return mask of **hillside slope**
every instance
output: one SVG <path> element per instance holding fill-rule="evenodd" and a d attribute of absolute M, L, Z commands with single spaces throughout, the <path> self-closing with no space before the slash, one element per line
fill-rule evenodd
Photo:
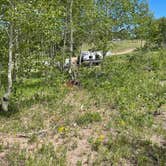
<path fill-rule="evenodd" d="M 17 101 L 15 105 L 15 112 L 5 114 L 1 112 L 0 119 L 0 165 L 38 165 L 72 165 L 132 165 L 164 165 L 166 162 L 166 75 L 166 50 L 154 52 L 135 52 L 129 55 L 107 57 L 101 66 L 89 68 L 79 68 L 79 79 L 81 83 L 81 87 L 70 86 L 66 84 L 67 76 L 57 73 L 46 81 L 44 77 L 38 78 L 28 79 L 18 86 L 15 99 L 13 96 L 13 101 Z"/>

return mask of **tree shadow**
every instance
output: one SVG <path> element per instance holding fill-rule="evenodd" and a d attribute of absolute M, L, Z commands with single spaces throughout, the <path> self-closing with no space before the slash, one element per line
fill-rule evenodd
<path fill-rule="evenodd" d="M 159 146 L 158 144 L 154 144 L 150 141 L 146 140 L 133 140 L 131 143 L 133 150 L 134 148 L 133 155 L 134 153 L 133 158 L 131 162 L 134 164 L 139 165 L 150 165 L 154 166 L 159 165 L 164 166 L 166 162 L 166 148 L 163 144 L 163 146 Z"/>
<path fill-rule="evenodd" d="M 155 144 L 149 140 L 143 139 L 139 137 L 140 138 L 132 137 L 132 138 L 126 135 L 122 134 L 118 134 L 116 138 L 116 140 L 108 142 L 109 143 L 105 146 L 107 147 L 109 151 L 113 151 L 113 153 L 121 155 L 120 156 L 120 158 L 126 159 L 131 165 L 140 166 L 144 165 L 147 166 L 165 166 L 166 160 L 166 149 L 165 142 L 163 145 Z M 111 157 L 111 161 L 115 159 Z M 125 152 L 127 151 L 128 153 Z"/>
<path fill-rule="evenodd" d="M 9 110 L 6 112 L 2 110 L 2 106 L 0 103 L 0 117 L 4 117 L 9 118 L 14 115 L 18 113 L 19 113 L 19 109 L 16 104 L 10 103 L 9 106 Z"/>

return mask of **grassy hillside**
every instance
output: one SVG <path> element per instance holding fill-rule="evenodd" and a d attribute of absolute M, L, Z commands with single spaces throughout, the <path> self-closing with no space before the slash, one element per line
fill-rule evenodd
<path fill-rule="evenodd" d="M 112 51 L 116 53 L 117 52 L 119 52 L 134 48 L 140 48 L 142 44 L 142 46 L 143 46 L 145 42 L 144 41 L 136 40 L 123 40 L 119 41 L 115 41 L 113 42 L 113 46 Z"/>
<path fill-rule="evenodd" d="M 142 44 L 140 40 L 122 40 L 118 41 L 113 41 L 111 44 L 110 49 L 111 47 L 110 51 L 114 52 L 112 53 L 122 52 L 130 49 L 139 48 L 141 47 L 141 44 L 144 45 L 144 41 L 143 40 Z M 82 50 L 90 50 L 88 49 L 92 48 L 92 46 L 85 44 L 82 46 Z"/>
<path fill-rule="evenodd" d="M 107 57 L 101 66 L 97 67 L 79 69 L 79 78 L 81 83 L 81 87 L 71 87 L 66 84 L 68 77 L 65 75 L 62 76 L 57 70 L 52 70 L 44 76 L 43 74 L 33 78 L 24 80 L 18 85 L 16 85 L 16 89 L 11 107 L 12 113 L 0 114 L 0 165 L 44 165 L 134 165 L 164 165 L 166 162 L 166 124 L 166 50 L 154 52 L 136 52 L 128 55 Z"/>

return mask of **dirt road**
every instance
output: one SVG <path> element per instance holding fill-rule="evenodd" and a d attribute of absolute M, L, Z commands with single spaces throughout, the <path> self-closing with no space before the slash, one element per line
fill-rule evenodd
<path fill-rule="evenodd" d="M 112 51 L 107 52 L 107 56 L 117 55 L 121 55 L 126 54 L 133 52 L 136 48 L 130 48 L 132 49 L 128 49 L 120 52 L 110 52 Z"/>

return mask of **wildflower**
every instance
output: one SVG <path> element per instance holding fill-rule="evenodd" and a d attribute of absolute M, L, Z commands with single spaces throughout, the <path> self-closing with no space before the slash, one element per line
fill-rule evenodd
<path fill-rule="evenodd" d="M 58 133 L 62 133 L 65 132 L 65 128 L 66 127 L 62 126 L 58 128 Z"/>

